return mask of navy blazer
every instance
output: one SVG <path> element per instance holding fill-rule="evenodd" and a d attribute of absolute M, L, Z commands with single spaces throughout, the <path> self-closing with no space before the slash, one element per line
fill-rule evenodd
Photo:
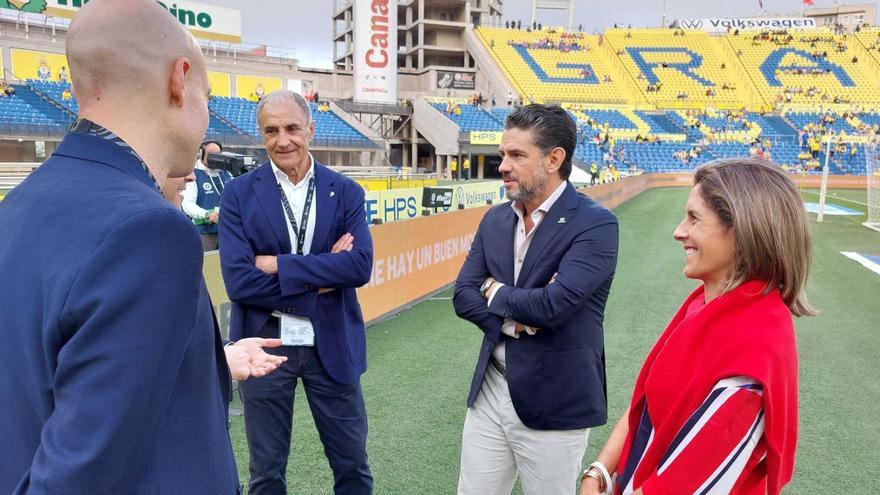
<path fill-rule="evenodd" d="M 230 395 L 230 377 L 201 271 L 203 260 L 200 239 L 189 219 L 165 200 L 138 159 L 113 142 L 85 134 L 69 134 L 53 155 L 0 203 L 0 405 L 0 493 L 235 494 L 238 489 L 237 471 L 228 432 L 227 406 Z"/>
<path fill-rule="evenodd" d="M 514 284 L 514 237 L 518 219 L 509 202 L 494 207 L 484 216 L 465 262 L 456 281 L 453 302 L 457 314 L 477 325 L 485 333 L 468 399 L 469 408 L 477 397 L 494 347 L 503 338 L 506 344 L 507 382 L 514 407 L 523 424 L 533 429 L 556 430 L 580 429 L 604 424 L 607 420 L 607 403 L 603 333 L 604 308 L 615 271 L 618 247 L 618 224 L 614 214 L 567 184 L 563 193 L 550 209 L 535 231 L 516 284 Z M 501 334 L 501 326 L 506 317 L 539 330 L 535 335 L 522 334 L 517 340 Z M 506 285 L 497 290 L 490 307 L 479 293 L 480 285 L 490 276 Z M 557 272 L 555 283 L 548 283 Z"/>
<path fill-rule="evenodd" d="M 316 186 L 315 194 L 316 218 L 310 255 L 292 255 L 287 218 L 284 213 L 271 163 L 267 162 L 254 171 L 236 178 L 226 184 L 221 200 L 219 243 L 223 278 L 232 304 L 230 340 L 257 336 L 274 310 L 311 319 L 315 330 L 315 347 L 322 364 L 332 378 L 341 383 L 355 383 L 366 369 L 366 347 L 364 321 L 355 289 L 367 283 L 371 277 L 373 246 L 364 213 L 364 191 L 356 182 L 314 161 Z M 267 275 L 255 267 L 256 255 L 278 255 L 278 275 Z M 354 246 L 350 252 L 331 254 L 332 245 L 346 233 L 354 235 Z M 333 288 L 337 290 L 318 296 L 319 288 Z"/>

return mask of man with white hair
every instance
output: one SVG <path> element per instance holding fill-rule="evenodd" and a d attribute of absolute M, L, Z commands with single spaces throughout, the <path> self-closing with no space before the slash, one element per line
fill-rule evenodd
<path fill-rule="evenodd" d="M 269 160 L 256 170 L 229 181 L 221 198 L 220 251 L 223 276 L 232 305 L 230 334 L 233 339 L 245 337 L 282 338 L 283 345 L 268 352 L 289 358 L 275 373 L 243 383 L 240 388 L 250 455 L 250 494 L 286 494 L 286 468 L 289 455 L 294 396 L 297 380 L 301 380 L 334 477 L 334 491 L 338 494 L 367 494 L 372 492 L 372 478 L 366 455 L 367 419 L 359 378 L 366 369 L 365 328 L 355 289 L 369 281 L 372 265 L 372 243 L 364 212 L 364 191 L 356 182 L 323 166 L 308 151 L 315 127 L 308 102 L 298 93 L 282 90 L 266 94 L 257 107 L 257 120 Z"/>

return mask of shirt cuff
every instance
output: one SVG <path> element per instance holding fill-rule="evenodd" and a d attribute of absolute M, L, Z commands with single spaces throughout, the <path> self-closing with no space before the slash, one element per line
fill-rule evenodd
<path fill-rule="evenodd" d="M 501 332 L 506 335 L 513 338 L 517 338 L 520 336 L 516 332 L 516 322 L 510 319 L 505 319 L 501 328 Z"/>
<path fill-rule="evenodd" d="M 499 289 L 505 285 L 505 284 L 502 283 L 497 281 L 495 283 L 490 290 L 489 296 L 487 300 L 487 306 L 490 306 L 495 295 Z"/>

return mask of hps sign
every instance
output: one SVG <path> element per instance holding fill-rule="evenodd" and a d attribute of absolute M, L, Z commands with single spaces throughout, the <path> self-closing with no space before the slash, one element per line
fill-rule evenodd
<path fill-rule="evenodd" d="M 183 1 L 173 2 L 165 0 L 157 2 L 191 31 L 193 35 L 201 38 L 236 43 L 241 43 L 241 16 L 239 11 L 215 6 Z M 89 0 L 0 0 L 0 8 L 15 10 L 22 12 L 69 18 L 73 18 L 76 13 Z"/>

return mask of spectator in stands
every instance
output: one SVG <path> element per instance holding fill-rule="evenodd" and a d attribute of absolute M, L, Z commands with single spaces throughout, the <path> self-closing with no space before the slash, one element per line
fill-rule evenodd
<path fill-rule="evenodd" d="M 512 92 L 508 92 L 507 97 L 507 106 L 509 107 L 512 105 L 513 101 L 513 96 Z"/>
<path fill-rule="evenodd" d="M 300 94 L 278 89 L 266 95 L 257 107 L 257 121 L 269 159 L 254 171 L 231 180 L 222 195 L 220 225 L 221 263 L 224 281 L 232 303 L 230 338 L 260 335 L 282 338 L 284 344 L 276 352 L 289 358 L 278 373 L 244 383 L 240 386 L 250 458 L 250 494 L 285 494 L 286 469 L 290 446 L 296 381 L 301 379 L 333 476 L 335 493 L 372 494 L 373 481 L 366 453 L 367 419 L 359 378 L 366 368 L 365 328 L 355 289 L 369 281 L 372 264 L 372 241 L 364 214 L 364 190 L 354 181 L 320 164 L 308 150 L 315 128 L 309 104 Z"/>
<path fill-rule="evenodd" d="M 778 494 L 792 477 L 797 437 L 797 353 L 791 315 L 804 316 L 816 314 L 804 295 L 811 259 L 809 223 L 799 191 L 779 166 L 763 160 L 733 159 L 706 165 L 697 170 L 684 218 L 673 234 L 685 249 L 684 276 L 703 282 L 686 300 L 650 352 L 638 376 L 630 405 L 617 423 L 596 460 L 584 474 L 580 495 L 593 495 L 611 490 L 611 473 L 616 473 L 614 493 L 694 493 L 709 485 L 717 493 L 748 492 Z"/>
<path fill-rule="evenodd" d="M 575 190 L 569 182 L 577 128 L 567 113 L 558 106 L 528 105 L 512 113 L 507 119 L 500 149 L 502 175 L 510 204 L 500 205 L 486 213 L 455 283 L 453 302 L 456 313 L 485 332 L 470 391 L 463 431 L 458 494 L 508 494 L 519 476 L 526 495 L 570 493 L 572 482 L 577 479 L 591 427 L 605 423 L 606 415 L 602 318 L 616 263 L 618 243 L 617 219 L 611 212 Z M 529 250 L 541 254 L 529 259 Z"/>
<path fill-rule="evenodd" d="M 58 74 L 59 80 L 62 84 L 66 84 L 68 81 L 68 75 L 67 70 L 65 66 L 62 66 Z"/>
<path fill-rule="evenodd" d="M 64 88 L 62 92 L 62 101 L 65 102 L 69 102 L 72 98 L 72 94 L 69 88 Z"/>
<path fill-rule="evenodd" d="M 271 369 L 262 365 L 282 360 L 266 355 L 254 341 L 239 341 L 223 349 L 201 273 L 203 256 L 191 224 L 162 197 L 161 188 L 169 179 L 192 173 L 192 158 L 208 124 L 206 63 L 194 38 L 153 0 L 91 0 L 80 9 L 68 29 L 66 52 L 75 86 L 94 90 L 81 92 L 79 118 L 50 159 L 0 203 L 0 274 L 0 320 L 4 321 L 0 375 L 0 423 L 11 427 L 0 428 L 3 460 L 0 464 L 0 493 L 62 492 L 236 494 L 239 489 L 234 455 L 226 427 L 231 375 L 238 380 Z M 106 70 L 124 65 L 125 71 Z"/>
<path fill-rule="evenodd" d="M 0 79 L 0 96 L 5 97 L 11 96 L 15 93 L 15 89 L 4 79 Z"/>
<path fill-rule="evenodd" d="M 195 165 L 194 172 L 196 180 L 187 184 L 183 197 L 182 208 L 185 214 L 191 218 L 200 234 L 204 251 L 210 251 L 218 249 L 218 228 L 220 212 L 220 202 L 225 186 L 232 178 L 229 172 L 212 165 L 209 157 L 222 152 L 222 145 L 218 141 L 208 140 L 201 144 L 199 150 L 199 157 Z"/>

